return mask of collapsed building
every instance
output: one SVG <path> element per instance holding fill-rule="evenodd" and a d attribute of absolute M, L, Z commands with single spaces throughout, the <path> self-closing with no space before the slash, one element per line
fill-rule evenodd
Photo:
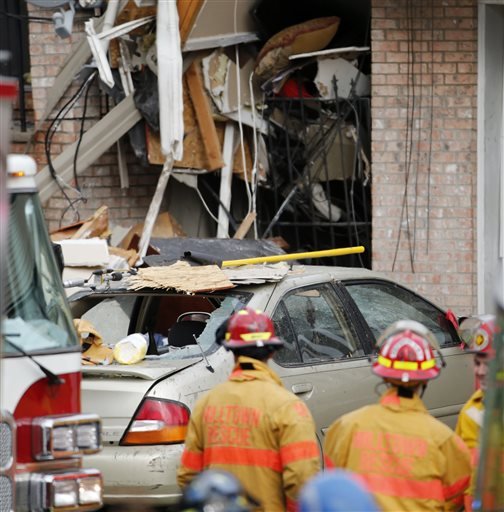
<path fill-rule="evenodd" d="M 36 17 L 47 18 L 49 12 L 34 1 L 28 4 L 34 130 L 19 147 L 36 155 L 41 165 L 39 182 L 52 230 L 88 217 L 106 204 L 113 225 L 131 226 L 140 222 L 138 250 L 147 250 L 149 231 L 162 211 L 177 236 L 273 238 L 290 252 L 364 244 L 367 252 L 323 263 L 366 266 L 392 273 L 444 305 L 468 312 L 489 300 L 491 284 L 485 269 L 494 268 L 498 250 L 497 242 L 477 261 L 476 247 L 483 247 L 483 238 L 502 229 L 492 213 L 499 203 L 491 186 L 477 172 L 476 102 L 480 99 L 483 113 L 498 104 L 499 91 L 476 94 L 477 63 L 488 53 L 482 76 L 497 74 L 502 65 L 491 50 L 497 46 L 503 14 L 478 16 L 487 40 L 477 56 L 477 1 L 418 2 L 414 0 L 337 2 L 179 1 L 175 10 L 164 12 L 155 1 L 100 2 L 101 8 L 76 8 L 72 39 L 58 39 L 51 24 L 37 24 Z M 476 230 L 476 182 L 493 207 L 481 213 L 485 226 Z M 478 158 L 489 174 L 499 176 L 501 165 L 491 159 L 491 144 Z M 477 135 L 492 141 L 488 126 Z M 502 121 L 496 123 L 497 133 L 502 133 Z"/>

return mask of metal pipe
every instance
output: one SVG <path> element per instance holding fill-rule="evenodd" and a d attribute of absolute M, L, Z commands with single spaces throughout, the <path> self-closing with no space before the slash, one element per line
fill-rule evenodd
<path fill-rule="evenodd" d="M 263 263 L 269 263 L 300 259 L 319 258 L 323 257 L 340 256 L 351 254 L 355 254 L 364 252 L 365 248 L 361 246 L 315 251 L 277 255 L 259 257 L 233 260 L 227 260 L 222 262 L 222 267 L 240 266 L 241 265 Z"/>

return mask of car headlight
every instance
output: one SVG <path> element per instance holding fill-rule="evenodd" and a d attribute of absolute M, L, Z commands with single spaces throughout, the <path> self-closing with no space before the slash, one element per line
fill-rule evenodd
<path fill-rule="evenodd" d="M 101 448 L 101 422 L 98 416 L 93 414 L 79 414 L 68 416 L 50 416 L 33 419 L 33 451 L 35 459 L 41 461 L 72 457 L 98 452 Z"/>

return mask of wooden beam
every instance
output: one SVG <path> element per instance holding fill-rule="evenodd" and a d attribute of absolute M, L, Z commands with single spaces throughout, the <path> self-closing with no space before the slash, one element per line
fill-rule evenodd
<path fill-rule="evenodd" d="M 191 30 L 205 0 L 177 0 L 177 7 L 179 15 L 179 25 L 181 44 L 182 48 Z"/>
<path fill-rule="evenodd" d="M 93 215 L 83 223 L 80 227 L 69 239 L 82 239 L 96 237 L 100 237 L 104 233 L 108 232 L 109 224 L 109 211 L 107 206 L 103 205 L 95 211 Z"/>
<path fill-rule="evenodd" d="M 253 223 L 256 217 L 256 212 L 249 212 L 241 223 L 233 237 L 233 239 L 242 239 L 245 237 Z"/>
<path fill-rule="evenodd" d="M 186 72 L 186 78 L 191 98 L 196 114 L 198 125 L 203 141 L 209 164 L 208 170 L 214 170 L 223 167 L 224 163 L 222 156 L 221 147 L 209 99 L 205 91 L 201 67 L 199 59 L 193 61 L 191 65 Z"/>

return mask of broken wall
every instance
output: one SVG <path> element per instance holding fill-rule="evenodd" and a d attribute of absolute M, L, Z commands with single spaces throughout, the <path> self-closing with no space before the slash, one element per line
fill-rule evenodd
<path fill-rule="evenodd" d="M 140 163 L 126 140 L 123 145 L 129 177 L 129 188 L 121 188 L 117 151 L 115 144 L 91 166 L 78 175 L 78 184 L 85 201 L 76 201 L 79 195 L 69 188 L 65 192 L 75 206 L 71 206 L 62 191 L 57 191 L 45 204 L 44 210 L 50 231 L 76 220 L 76 214 L 82 219 L 89 217 L 103 204 L 109 207 L 110 223 L 128 227 L 144 220 L 155 190 L 161 167 Z M 38 23 L 33 21 L 29 23 L 30 39 L 32 97 L 36 121 L 40 120 L 46 107 L 47 99 L 56 76 L 67 58 L 85 38 L 84 23 L 89 17 L 89 13 L 77 12 L 74 19 L 72 37 L 63 40 L 55 34 L 53 23 Z M 211 236 L 204 209 L 193 190 L 175 181 L 168 189 L 173 189 L 163 202 L 161 212 L 169 209 L 175 218 L 180 217 L 185 232 L 191 236 Z M 52 138 L 50 149 L 53 160 L 68 146 L 79 138 L 85 100 L 84 92 L 67 114 Z M 40 169 L 47 165 L 45 137 L 47 130 L 58 112 L 78 90 L 78 85 L 72 84 L 63 96 L 35 136 L 29 151 L 35 158 Z M 99 89 L 96 79 L 90 88 L 87 100 L 84 127 L 85 131 L 94 124 L 114 106 L 110 98 Z M 50 10 L 38 8 L 29 3 L 28 7 L 30 16 L 48 17 Z M 25 142 L 13 146 L 14 151 L 25 152 Z M 69 184 L 74 188 L 76 183 L 74 178 Z"/>
<path fill-rule="evenodd" d="M 414 0 L 371 0 L 372 13 L 371 28 L 372 165 L 373 267 L 392 276 L 459 314 L 475 311 L 476 250 L 475 236 L 477 29 L 476 0 L 447 0 L 443 2 Z M 111 213 L 111 219 L 130 224 L 144 220 L 159 171 L 155 167 L 147 170 L 132 164 L 136 185 L 119 193 L 116 184 L 118 171 L 112 151 L 81 177 L 82 184 L 101 195 L 99 202 L 80 205 L 84 219 L 108 199 L 121 201 Z M 57 38 L 51 25 L 31 24 L 30 33 L 33 78 L 33 97 L 37 114 L 43 110 L 46 94 L 59 67 L 70 50 L 70 43 Z M 56 155 L 67 144 L 77 139 L 80 102 L 73 121 L 65 121 L 63 133 L 55 135 L 54 150 Z M 63 206 L 62 194 L 57 194 L 49 201 L 46 211 L 53 226 Z M 71 44 L 75 44 L 82 38 L 82 26 L 76 18 Z M 33 151 L 40 161 L 44 161 L 43 142 L 40 135 Z M 187 234 L 196 235 L 195 231 L 175 214 Z M 190 210 L 179 215 L 188 221 L 194 218 Z M 48 13 L 30 6 L 31 13 L 42 16 Z M 115 185 L 108 188 L 98 177 L 112 180 Z M 201 209 L 200 202 L 186 201 L 187 205 Z M 134 192 L 137 184 L 144 191 Z"/>

